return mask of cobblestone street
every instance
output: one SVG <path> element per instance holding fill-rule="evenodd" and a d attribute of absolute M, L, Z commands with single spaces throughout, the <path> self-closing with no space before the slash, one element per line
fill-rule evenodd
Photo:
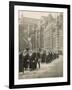
<path fill-rule="evenodd" d="M 33 71 L 28 71 L 30 70 L 25 71 L 23 75 L 23 73 L 19 73 L 19 79 L 27 79 L 31 78 L 29 79 L 34 78 L 41 78 L 54 77 L 62 77 L 63 75 L 63 56 L 59 56 L 59 57 L 60 58 L 56 59 L 50 63 L 46 64 L 46 63 L 43 64 L 42 62 L 41 65 L 40 69 L 37 68 L 37 69 Z"/>

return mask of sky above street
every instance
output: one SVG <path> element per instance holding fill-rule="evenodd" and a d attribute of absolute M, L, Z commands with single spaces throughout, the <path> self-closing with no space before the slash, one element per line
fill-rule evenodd
<path fill-rule="evenodd" d="M 58 13 L 56 12 L 39 12 L 35 11 L 37 12 L 33 11 L 27 11 L 21 10 L 21 12 L 20 10 L 18 14 L 20 19 L 20 17 L 24 17 L 35 18 L 40 19 L 42 15 L 43 16 L 48 16 L 49 14 L 53 14 L 51 15 L 55 18 Z"/>

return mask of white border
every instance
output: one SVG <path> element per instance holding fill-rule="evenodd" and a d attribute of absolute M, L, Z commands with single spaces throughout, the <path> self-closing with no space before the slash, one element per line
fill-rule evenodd
<path fill-rule="evenodd" d="M 14 49 L 15 47 L 14 52 L 14 57 L 15 55 L 14 60 L 14 83 L 15 85 L 19 85 L 22 84 L 20 85 L 25 84 L 32 84 L 36 83 L 34 84 L 39 83 L 48 83 L 59 82 L 63 82 L 67 81 L 67 9 L 57 8 L 52 8 L 46 7 L 48 8 L 44 7 L 40 7 L 26 6 L 20 6 L 16 5 L 18 6 L 14 6 L 14 18 L 15 16 L 14 21 L 14 38 L 15 36 L 14 45 Z M 63 56 L 63 71 L 64 69 L 63 75 L 65 76 L 58 78 L 60 77 L 56 78 L 47 78 L 33 79 L 18 79 L 18 66 L 19 68 L 18 64 L 19 66 L 18 61 L 18 48 L 19 50 L 18 46 L 19 48 L 18 43 L 19 39 L 18 34 L 18 29 L 19 31 L 18 26 L 18 10 L 29 10 L 33 11 L 31 10 L 36 11 L 40 11 L 55 12 L 63 12 L 64 16 L 63 21 L 64 21 L 63 28 L 63 37 L 64 35 L 63 40 L 63 44 L 64 42 L 63 47 L 63 53 L 64 51 Z"/>

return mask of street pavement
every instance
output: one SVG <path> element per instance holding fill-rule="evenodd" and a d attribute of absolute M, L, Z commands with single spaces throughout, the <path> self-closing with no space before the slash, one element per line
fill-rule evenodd
<path fill-rule="evenodd" d="M 41 63 L 41 65 L 40 70 L 38 67 L 36 70 L 32 71 L 28 70 L 24 72 L 24 75 L 23 73 L 19 73 L 19 79 L 26 79 L 39 78 L 48 78 L 52 77 L 50 78 L 55 77 L 62 77 L 63 75 L 63 56 L 58 56 L 60 57 L 54 60 L 50 63 L 46 64 L 47 63 Z"/>

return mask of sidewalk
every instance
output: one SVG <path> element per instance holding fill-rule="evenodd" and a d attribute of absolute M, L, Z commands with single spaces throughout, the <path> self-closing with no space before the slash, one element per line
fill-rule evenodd
<path fill-rule="evenodd" d="M 34 78 L 41 78 L 54 77 L 62 77 L 63 75 L 63 57 L 61 56 L 60 55 L 58 59 L 56 59 L 50 63 L 48 64 L 44 63 L 43 65 L 41 62 L 41 68 L 39 69 L 37 69 L 33 71 L 29 71 L 29 70 L 24 72 L 24 74 L 19 74 L 19 79 L 27 79 L 31 78 L 29 79 Z"/>

